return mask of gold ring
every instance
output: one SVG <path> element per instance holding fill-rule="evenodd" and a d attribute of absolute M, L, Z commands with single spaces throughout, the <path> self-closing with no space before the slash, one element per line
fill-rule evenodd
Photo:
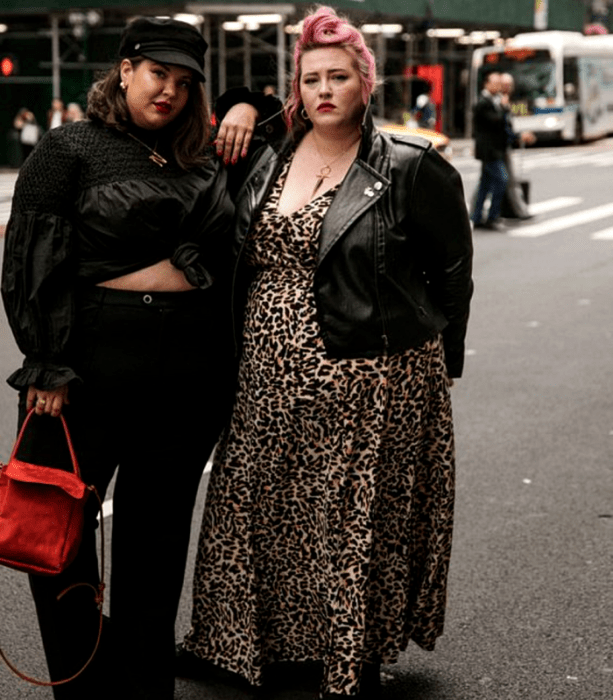
<path fill-rule="evenodd" d="M 46 400 L 42 398 L 38 398 L 37 403 L 41 405 L 45 405 L 46 404 Z"/>

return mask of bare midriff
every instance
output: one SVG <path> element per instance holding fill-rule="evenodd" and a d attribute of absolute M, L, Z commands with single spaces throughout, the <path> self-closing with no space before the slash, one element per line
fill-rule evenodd
<path fill-rule="evenodd" d="M 189 291 L 195 289 L 187 280 L 183 272 L 172 265 L 169 258 L 146 268 L 109 280 L 100 283 L 96 286 L 127 291 L 148 292 L 174 292 Z"/>

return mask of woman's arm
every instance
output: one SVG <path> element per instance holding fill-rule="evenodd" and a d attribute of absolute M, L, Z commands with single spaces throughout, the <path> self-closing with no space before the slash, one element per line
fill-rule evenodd
<path fill-rule="evenodd" d="M 6 231 L 2 278 L 2 295 L 8 319 L 17 343 L 25 358 L 22 368 L 9 377 L 9 384 L 15 388 L 25 390 L 31 385 L 46 391 L 58 388 L 78 378 L 74 370 L 66 363 L 65 352 L 74 318 L 74 300 L 73 229 L 70 215 L 78 174 L 78 164 L 70 138 L 55 129 L 44 137 L 21 170 L 15 190 L 11 215 Z"/>
<path fill-rule="evenodd" d="M 428 284 L 428 292 L 434 302 L 446 317 L 449 325 L 442 331 L 449 377 L 461 377 L 464 360 L 464 343 L 473 288 L 472 274 L 472 233 L 460 176 L 456 169 L 432 149 L 428 149 L 422 160 L 416 176 L 411 198 L 412 224 L 417 226 L 420 244 L 419 248 Z"/>
<path fill-rule="evenodd" d="M 246 158 L 258 117 L 258 113 L 255 107 L 246 103 L 239 103 L 229 109 L 220 125 L 215 142 L 218 156 L 222 158 L 226 166 L 230 163 L 234 164 L 238 162 L 239 157 Z"/>
<path fill-rule="evenodd" d="M 240 158 L 246 158 L 258 124 L 264 122 L 269 122 L 271 118 L 282 110 L 282 104 L 277 97 L 259 92 L 252 92 L 245 88 L 234 88 L 225 92 L 217 101 L 215 107 L 215 116 L 220 125 L 217 137 L 215 141 L 218 155 L 223 158 L 225 164 L 236 164 Z"/>

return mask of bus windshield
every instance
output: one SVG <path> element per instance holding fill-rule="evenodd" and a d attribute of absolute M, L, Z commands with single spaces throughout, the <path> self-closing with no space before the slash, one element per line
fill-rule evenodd
<path fill-rule="evenodd" d="M 494 70 L 504 73 L 509 73 L 514 77 L 515 86 L 513 97 L 513 102 L 520 101 L 532 102 L 540 98 L 556 98 L 556 84 L 555 65 L 549 50 L 524 48 L 508 48 L 503 52 L 491 52 L 483 55 L 483 63 L 479 71 L 479 84 L 482 84 L 482 77 L 484 73 Z"/>

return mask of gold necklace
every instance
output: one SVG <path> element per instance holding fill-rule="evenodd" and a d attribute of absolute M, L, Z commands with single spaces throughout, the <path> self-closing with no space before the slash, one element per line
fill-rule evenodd
<path fill-rule="evenodd" d="M 350 149 L 361 139 L 361 134 L 358 134 L 358 137 L 352 142 L 348 148 L 335 158 L 322 166 L 317 176 L 317 180 L 311 196 L 313 198 L 320 187 L 321 187 L 325 179 L 329 178 L 331 174 L 333 165 L 350 151 Z M 316 142 L 315 136 L 313 133 L 313 141 L 317 153 L 321 160 L 324 161 Z"/>
<path fill-rule="evenodd" d="M 154 148 L 152 148 L 145 143 L 130 132 L 126 132 L 129 136 L 146 148 L 150 151 L 151 155 L 149 156 L 149 160 L 161 167 L 167 164 L 168 161 L 159 154 L 156 150 L 158 144 L 157 140 Z"/>

